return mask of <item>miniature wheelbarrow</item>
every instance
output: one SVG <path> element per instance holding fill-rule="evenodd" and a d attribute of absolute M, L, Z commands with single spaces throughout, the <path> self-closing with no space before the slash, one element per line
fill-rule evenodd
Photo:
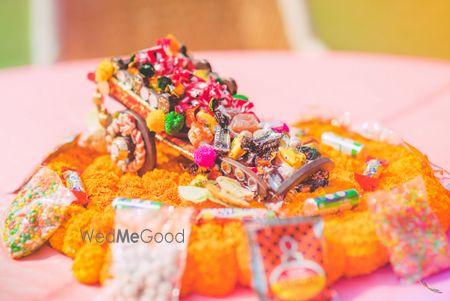
<path fill-rule="evenodd" d="M 104 96 L 100 92 L 95 93 L 94 102 L 98 109 L 102 124 L 106 126 L 106 136 L 108 148 L 112 159 L 121 170 L 135 172 L 142 175 L 156 167 L 156 140 L 180 152 L 187 159 L 193 160 L 194 148 L 185 137 L 179 137 L 171 136 L 165 133 L 158 133 L 152 132 L 147 128 L 145 120 L 148 113 L 153 110 L 148 101 L 144 101 L 140 96 L 113 77 L 108 82 L 108 94 L 125 106 L 128 110 L 117 112 L 116 118 L 111 119 L 104 106 Z M 334 168 L 334 164 L 329 158 L 321 157 L 302 166 L 292 176 L 285 180 L 277 187 L 270 187 L 265 180 L 239 161 L 223 156 L 218 158 L 218 164 L 223 174 L 235 178 L 244 184 L 262 200 L 276 199 L 283 198 L 290 190 L 315 173 L 321 170 L 329 171 Z M 160 103 L 168 103 L 168 95 L 154 93 L 149 89 L 149 98 L 153 99 Z"/>

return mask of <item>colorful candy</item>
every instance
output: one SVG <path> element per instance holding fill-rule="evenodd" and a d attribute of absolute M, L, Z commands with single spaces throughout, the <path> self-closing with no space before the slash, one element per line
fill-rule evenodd
<path fill-rule="evenodd" d="M 187 54 L 185 47 L 178 43 L 174 37 L 157 40 L 156 46 L 139 51 L 128 60 L 117 58 L 111 60 L 115 80 L 105 82 L 111 89 L 110 94 L 119 100 L 141 117 L 145 116 L 148 129 L 152 132 L 175 136 L 179 139 L 162 139 L 162 141 L 183 152 L 188 157 L 193 158 L 198 167 L 210 169 L 208 174 L 211 179 L 216 178 L 221 171 L 213 166 L 222 159 L 233 159 L 241 167 L 233 170 L 233 174 L 240 182 L 248 184 L 251 190 L 260 192 L 267 189 L 262 180 L 254 177 L 253 173 L 265 177 L 266 170 L 277 170 L 277 174 L 286 180 L 295 174 L 303 179 L 303 174 L 295 172 L 309 161 L 314 160 L 321 154 L 311 147 L 301 152 L 302 142 L 296 135 L 297 129 L 290 129 L 286 123 L 278 121 L 272 122 L 261 121 L 252 111 L 253 104 L 246 95 L 237 94 L 237 84 L 233 79 L 221 77 L 213 71 L 208 61 L 194 59 Z M 113 160 L 122 170 L 137 171 L 126 151 L 121 151 L 123 160 Z M 311 177 L 304 180 L 312 182 L 303 186 L 311 190 L 325 185 L 329 182 L 327 177 L 319 177 L 312 181 Z M 114 140 L 114 145 L 119 145 L 121 150 L 126 150 L 127 141 L 120 137 Z M 122 129 L 123 124 L 113 124 L 107 127 L 117 133 L 116 128 Z M 141 165 L 140 174 L 153 167 L 153 164 Z M 134 99 L 135 93 L 142 96 L 142 99 Z M 298 181 L 291 179 L 290 183 L 295 186 Z M 110 148 L 113 155 L 120 152 L 113 152 L 118 148 Z M 152 107 L 145 106 L 139 101 L 144 101 Z M 279 179 L 272 181 L 276 187 Z M 252 185 L 259 180 L 261 185 Z M 234 200 L 230 201 L 237 204 L 242 202 Z M 229 196 L 220 196 L 225 200 Z M 264 198 L 269 194 L 263 192 Z M 188 138 L 191 145 L 186 144 Z M 134 93 L 127 93 L 131 89 Z M 105 63 L 103 67 L 108 68 Z"/>
<path fill-rule="evenodd" d="M 331 132 L 324 132 L 321 137 L 322 139 L 322 143 L 330 146 L 337 150 L 342 152 L 353 157 L 356 157 L 361 151 L 364 146 L 364 145 L 357 142 L 353 140 L 339 136 Z"/>
<path fill-rule="evenodd" d="M 152 77 L 155 73 L 155 69 L 151 63 L 148 62 L 143 64 L 139 67 L 139 72 L 146 77 Z"/>
<path fill-rule="evenodd" d="M 43 245 L 58 228 L 64 220 L 67 207 L 76 199 L 72 192 L 64 186 L 60 178 L 57 173 L 46 167 L 42 167 L 21 190 L 9 207 L 4 221 L 3 238 L 4 243 L 12 258 L 19 258 L 29 255 Z"/>
<path fill-rule="evenodd" d="M 231 142 L 230 132 L 228 129 L 217 126 L 215 130 L 214 143 L 214 147 L 216 151 L 222 153 L 226 153 L 230 151 L 230 140 Z"/>
<path fill-rule="evenodd" d="M 439 221 L 427 202 L 426 188 L 422 178 L 418 177 L 391 191 L 380 191 L 372 193 L 368 199 L 369 210 L 371 211 L 376 231 L 383 245 L 388 249 L 391 264 L 395 273 L 405 282 L 412 283 L 450 267 L 450 250 L 445 234 L 441 229 Z"/>
<path fill-rule="evenodd" d="M 212 142 L 214 138 L 213 134 L 210 130 L 209 128 L 204 125 L 197 122 L 191 123 L 191 127 L 188 132 L 188 136 L 189 140 L 194 147 L 198 147 L 202 142 L 210 144 Z"/>
<path fill-rule="evenodd" d="M 172 135 L 176 134 L 180 132 L 184 125 L 184 116 L 181 114 L 174 111 L 171 111 L 173 112 L 169 112 L 166 116 L 165 123 L 165 130 L 167 134 Z"/>
<path fill-rule="evenodd" d="M 301 146 L 299 150 L 304 154 L 305 154 L 307 160 L 314 160 L 320 157 L 321 155 L 319 151 L 315 148 L 308 146 Z"/>
<path fill-rule="evenodd" d="M 247 151 L 243 149 L 242 146 L 246 137 L 242 135 L 237 135 L 233 140 L 231 144 L 231 149 L 228 155 L 231 158 L 236 160 L 242 157 L 246 152 Z"/>
<path fill-rule="evenodd" d="M 118 197 L 120 198 L 115 198 L 112 203 L 112 207 L 116 209 L 119 208 L 135 208 L 140 209 L 138 208 L 145 209 L 157 209 L 164 205 L 163 204 L 163 203 L 152 201 L 137 199 Z"/>
<path fill-rule="evenodd" d="M 200 146 L 195 150 L 194 155 L 194 160 L 197 165 L 201 167 L 207 168 L 211 168 L 214 166 L 217 156 L 215 149 L 210 145 L 206 144 Z"/>
<path fill-rule="evenodd" d="M 295 217 L 281 219 L 277 218 L 264 220 L 255 220 L 246 222 L 245 227 L 248 235 L 251 252 L 251 259 L 253 288 L 262 300 L 308 300 L 321 297 L 326 291 L 326 277 L 323 265 L 322 235 L 323 223 L 320 218 L 307 218 Z"/>
<path fill-rule="evenodd" d="M 376 189 L 378 185 L 379 181 L 379 177 L 382 171 L 383 167 L 387 165 L 385 161 L 373 158 L 369 158 L 366 162 L 366 168 L 362 174 L 355 173 L 355 179 L 362 188 L 366 191 L 372 191 Z"/>
<path fill-rule="evenodd" d="M 163 110 L 156 109 L 149 112 L 146 119 L 146 123 L 149 130 L 155 132 L 155 133 L 159 133 L 164 132 L 165 128 L 165 125 L 166 115 Z"/>
<path fill-rule="evenodd" d="M 289 133 L 289 128 L 287 124 L 283 122 L 267 122 L 265 125 L 265 127 L 269 128 L 274 131 L 278 133 Z"/>
<path fill-rule="evenodd" d="M 318 215 L 322 215 L 334 213 L 339 212 L 350 209 L 356 207 L 359 203 L 360 194 L 354 189 L 350 189 L 329 194 L 324 196 L 306 199 L 304 205 L 304 214 L 307 216 Z"/>
<path fill-rule="evenodd" d="M 198 214 L 196 218 L 197 222 L 201 222 L 213 220 L 247 220 L 263 218 L 273 218 L 277 215 L 274 211 L 260 208 L 212 208 L 210 209 L 202 209 Z"/>
<path fill-rule="evenodd" d="M 218 123 L 215 118 L 211 114 L 207 113 L 202 110 L 200 110 L 196 115 L 196 120 L 201 123 L 202 123 L 207 126 L 210 130 L 212 132 L 214 132 L 216 127 L 218 124 Z"/>
<path fill-rule="evenodd" d="M 279 157 L 281 161 L 287 164 L 291 167 L 298 169 L 299 168 L 306 163 L 306 156 L 302 153 L 292 148 L 284 147 L 279 147 L 278 157 Z"/>
<path fill-rule="evenodd" d="M 262 156 L 270 152 L 276 151 L 277 150 L 280 143 L 280 140 L 282 135 L 281 134 L 269 131 L 264 134 L 263 134 L 257 138 L 254 138 L 253 142 L 254 142 L 256 150 L 256 153 L 261 156 Z"/>
<path fill-rule="evenodd" d="M 110 79 L 113 75 L 114 71 L 114 68 L 110 60 L 105 60 L 101 61 L 97 68 L 95 72 L 95 81 L 97 82 L 106 81 Z"/>
<path fill-rule="evenodd" d="M 259 128 L 259 123 L 254 114 L 248 114 L 238 114 L 234 116 L 230 124 L 230 130 L 235 133 L 239 133 L 245 130 L 251 132 L 253 132 Z"/>
<path fill-rule="evenodd" d="M 324 187 L 328 186 L 329 180 L 329 171 L 325 170 L 320 170 L 307 178 L 300 184 L 294 188 L 299 192 L 313 192 L 319 188 L 320 187 Z"/>
<path fill-rule="evenodd" d="M 111 244 L 112 258 L 110 269 L 112 278 L 107 281 L 100 297 L 101 300 L 178 300 L 182 274 L 183 273 L 190 232 L 190 228 L 193 212 L 192 208 L 172 207 L 163 207 L 154 209 L 117 208 L 115 214 L 115 226 L 117 240 L 121 232 L 124 241 Z"/>
<path fill-rule="evenodd" d="M 62 174 L 62 176 L 65 181 L 66 187 L 70 189 L 77 199 L 76 203 L 85 206 L 89 201 L 84 185 L 78 172 L 68 169 L 63 169 Z"/>

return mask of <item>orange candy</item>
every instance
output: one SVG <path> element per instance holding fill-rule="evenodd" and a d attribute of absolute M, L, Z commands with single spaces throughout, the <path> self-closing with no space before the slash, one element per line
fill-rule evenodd
<path fill-rule="evenodd" d="M 213 134 L 208 127 L 197 122 L 191 124 L 191 127 L 188 133 L 188 137 L 191 143 L 194 147 L 198 147 L 202 142 L 208 143 L 208 144 L 212 142 L 214 138 Z"/>

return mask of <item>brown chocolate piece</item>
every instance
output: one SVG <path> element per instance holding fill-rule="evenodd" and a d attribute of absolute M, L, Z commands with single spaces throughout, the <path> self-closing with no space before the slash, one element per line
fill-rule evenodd
<path fill-rule="evenodd" d="M 236 81 L 232 78 L 231 77 L 223 79 L 223 83 L 227 86 L 227 89 L 230 93 L 232 95 L 236 94 L 238 90 L 238 87 Z"/>
<path fill-rule="evenodd" d="M 195 69 L 206 70 L 210 72 L 212 71 L 212 69 L 210 63 L 205 59 L 201 59 L 194 62 Z"/>
<path fill-rule="evenodd" d="M 157 108 L 165 112 L 166 114 L 170 112 L 171 106 L 170 98 L 170 94 L 164 93 L 160 95 L 159 95 L 157 99 Z"/>

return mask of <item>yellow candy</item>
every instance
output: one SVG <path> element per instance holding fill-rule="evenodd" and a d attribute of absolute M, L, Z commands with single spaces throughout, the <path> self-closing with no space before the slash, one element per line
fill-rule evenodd
<path fill-rule="evenodd" d="M 96 82 L 102 81 L 106 81 L 110 79 L 113 75 L 114 71 L 114 68 L 110 60 L 104 59 L 106 60 L 101 61 L 97 68 L 95 72 L 95 78 Z"/>
<path fill-rule="evenodd" d="M 218 124 L 215 118 L 211 115 L 203 111 L 199 111 L 196 115 L 197 119 L 198 122 L 202 123 L 208 127 L 211 131 L 213 133 L 215 132 L 215 128 L 217 125 Z"/>
<path fill-rule="evenodd" d="M 295 150 L 291 148 L 284 147 L 280 147 L 278 155 L 281 160 L 290 166 L 294 168 L 299 168 L 304 164 L 306 160 L 306 156 L 302 153 Z"/>
<path fill-rule="evenodd" d="M 177 84 L 172 92 L 174 94 L 177 96 L 180 96 L 184 94 L 185 89 L 183 85 L 181 84 Z"/>
<path fill-rule="evenodd" d="M 205 183 L 209 180 L 208 179 L 205 175 L 201 174 L 199 174 L 194 177 L 194 179 L 188 184 L 191 186 L 204 187 Z"/>
<path fill-rule="evenodd" d="M 165 37 L 170 40 L 170 44 L 169 48 L 172 55 L 176 55 L 179 51 L 180 47 L 181 47 L 179 42 L 175 36 L 171 34 L 169 34 Z"/>
<path fill-rule="evenodd" d="M 209 71 L 208 70 L 200 69 L 198 70 L 196 70 L 192 73 L 198 77 L 205 80 L 205 81 L 209 81 L 208 80 Z"/>
<path fill-rule="evenodd" d="M 162 110 L 157 109 L 152 111 L 148 114 L 146 120 L 147 126 L 151 132 L 152 131 L 153 131 L 157 133 L 163 132 L 165 128 L 165 119 L 166 117 L 164 111 Z"/>
<path fill-rule="evenodd" d="M 244 136 L 239 135 L 233 139 L 231 146 L 231 149 L 228 155 L 231 158 L 236 160 L 243 156 L 246 152 L 246 151 L 242 149 L 241 145 L 243 137 Z"/>

